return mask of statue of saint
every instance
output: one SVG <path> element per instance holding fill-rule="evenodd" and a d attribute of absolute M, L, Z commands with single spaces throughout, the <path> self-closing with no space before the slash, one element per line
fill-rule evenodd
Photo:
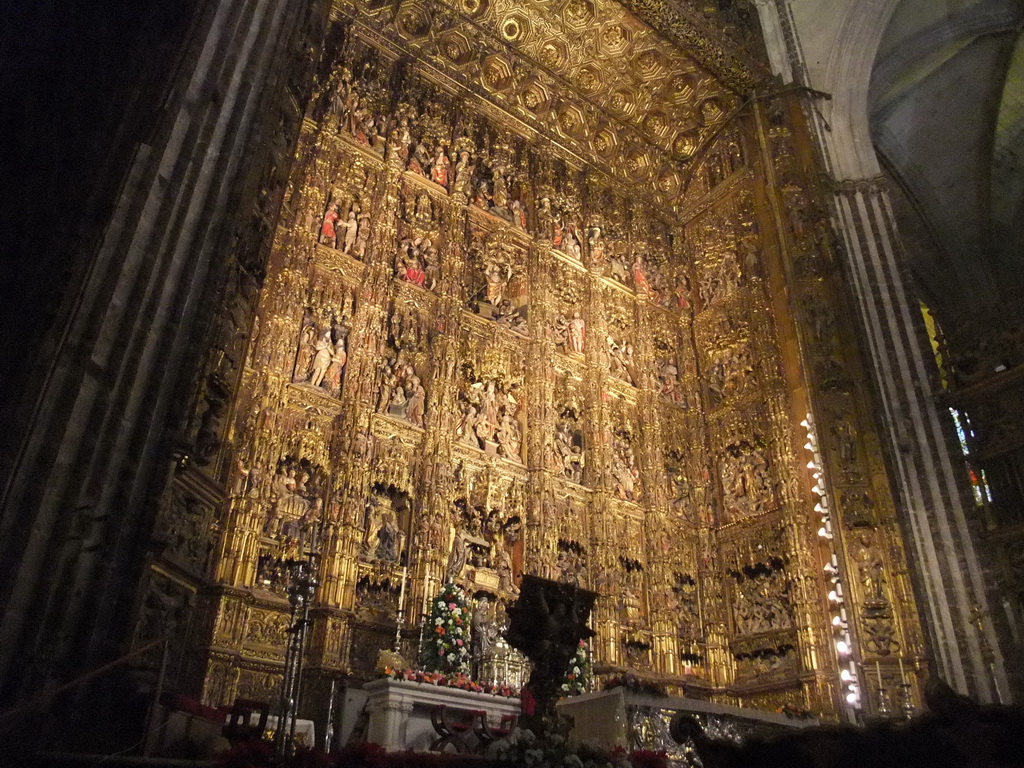
<path fill-rule="evenodd" d="M 430 163 L 429 155 L 422 141 L 417 143 L 413 151 L 412 156 L 409 161 L 409 169 L 418 174 L 425 177 L 427 176 L 426 170 Z"/>
<path fill-rule="evenodd" d="M 445 152 L 443 147 L 439 147 L 437 156 L 433 164 L 431 171 L 431 180 L 443 187 L 447 189 L 449 176 L 449 170 L 450 162 Z"/>
<path fill-rule="evenodd" d="M 445 572 L 445 577 L 446 583 L 452 583 L 460 576 L 466 564 L 468 546 L 463 531 L 457 528 Z"/>
<path fill-rule="evenodd" d="M 353 250 L 353 254 L 356 258 L 361 259 L 365 257 L 369 236 L 369 222 L 370 216 L 366 212 L 359 215 L 356 227 L 356 236 Z"/>
<path fill-rule="evenodd" d="M 310 313 L 307 311 L 305 315 L 299 341 L 299 345 L 293 378 L 295 382 L 305 381 L 311 373 L 318 335 L 316 326 Z"/>
<path fill-rule="evenodd" d="M 313 359 L 309 383 L 315 386 L 320 386 L 330 365 L 334 348 L 331 338 L 331 332 L 328 328 L 315 345 L 315 353 Z"/>
<path fill-rule="evenodd" d="M 604 262 L 605 248 L 601 227 L 595 226 L 591 228 L 589 236 L 589 245 L 591 260 L 593 264 L 598 265 Z"/>
<path fill-rule="evenodd" d="M 468 198 L 472 185 L 473 166 L 471 164 L 470 153 L 463 149 L 459 154 L 459 158 L 455 165 L 452 192 L 464 195 Z"/>
<path fill-rule="evenodd" d="M 349 212 L 348 216 L 344 224 L 345 231 L 342 249 L 343 253 L 351 253 L 356 240 L 359 226 L 357 218 L 357 213 L 354 207 Z"/>
<path fill-rule="evenodd" d="M 632 267 L 634 286 L 636 292 L 652 300 L 656 301 L 657 297 L 648 280 L 645 274 L 643 261 L 639 253 L 635 258 Z"/>
<path fill-rule="evenodd" d="M 401 536 L 395 512 L 389 499 L 388 507 L 383 514 L 380 527 L 377 533 L 377 539 L 376 558 L 386 562 L 394 562 L 398 560 L 400 553 L 399 543 Z"/>
<path fill-rule="evenodd" d="M 569 322 L 567 330 L 567 349 L 571 352 L 582 354 L 585 348 L 585 340 L 586 324 L 578 311 L 576 311 Z"/>
<path fill-rule="evenodd" d="M 406 418 L 415 425 L 421 427 L 424 425 L 425 413 L 425 402 L 426 396 L 425 389 L 421 383 L 419 377 L 414 375 L 411 379 L 410 384 L 410 390 L 408 402 L 406 409 Z"/>
<path fill-rule="evenodd" d="M 507 411 L 503 416 L 502 420 L 497 432 L 497 438 L 499 445 L 499 453 L 505 457 L 516 461 L 520 460 L 521 437 L 519 428 L 515 421 Z"/>
<path fill-rule="evenodd" d="M 340 213 L 338 204 L 333 199 L 328 206 L 323 219 L 320 232 L 320 243 L 334 247 L 337 245 L 337 232 L 336 225 L 340 218 Z"/>
<path fill-rule="evenodd" d="M 330 363 L 324 376 L 324 383 L 325 387 L 333 396 L 338 397 L 340 393 L 341 383 L 341 376 L 347 361 L 347 354 L 345 348 L 345 342 L 344 338 L 340 338 L 334 346 L 334 350 L 331 358 Z"/>
<path fill-rule="evenodd" d="M 490 655 L 492 649 L 497 636 L 497 630 L 494 620 L 494 607 L 486 595 L 482 595 L 478 599 L 473 612 L 471 624 L 472 634 L 472 642 L 474 646 L 475 654 L 478 662 Z"/>
<path fill-rule="evenodd" d="M 376 497 L 372 497 L 367 505 L 365 529 L 364 533 L 363 548 L 364 555 L 368 557 L 374 557 L 378 551 L 379 539 L 379 535 L 383 522 L 383 514 L 381 508 L 381 501 Z"/>
<path fill-rule="evenodd" d="M 488 302 L 494 307 L 498 307 L 501 303 L 505 296 L 505 291 L 511 278 L 511 266 L 507 265 L 504 271 L 495 263 L 488 268 L 486 275 L 487 287 L 486 294 Z"/>
<path fill-rule="evenodd" d="M 514 223 L 524 230 L 527 230 L 527 219 L 526 212 L 522 203 L 517 199 L 512 200 L 510 209 Z"/>

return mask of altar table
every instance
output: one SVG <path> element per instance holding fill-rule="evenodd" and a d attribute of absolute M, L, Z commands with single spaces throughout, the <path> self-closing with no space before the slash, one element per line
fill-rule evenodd
<path fill-rule="evenodd" d="M 404 680 L 379 679 L 362 686 L 368 694 L 366 707 L 369 715 L 367 741 L 392 751 L 411 749 L 426 752 L 438 735 L 431 723 L 431 713 L 436 706 L 445 705 L 453 710 L 474 711 L 486 711 L 489 723 L 496 726 L 504 715 L 519 715 L 521 701 L 517 699 Z"/>

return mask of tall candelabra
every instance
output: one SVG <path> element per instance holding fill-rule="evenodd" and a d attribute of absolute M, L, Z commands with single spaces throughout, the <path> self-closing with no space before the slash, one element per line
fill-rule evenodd
<path fill-rule="evenodd" d="M 304 560 L 293 561 L 290 565 L 290 581 L 287 590 L 291 611 L 291 622 L 288 631 L 288 640 L 278 719 L 275 735 L 275 750 L 280 755 L 290 754 L 294 750 L 296 726 L 301 690 L 302 667 L 306 635 L 309 624 L 309 610 L 318 585 L 316 574 L 317 555 L 311 551 Z"/>

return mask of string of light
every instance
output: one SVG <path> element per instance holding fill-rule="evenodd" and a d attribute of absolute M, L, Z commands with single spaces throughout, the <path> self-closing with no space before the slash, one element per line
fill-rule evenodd
<path fill-rule="evenodd" d="M 812 415 L 808 413 L 800 425 L 806 430 L 807 440 L 804 446 L 810 456 L 806 466 L 815 482 L 810 491 L 816 498 L 814 510 L 820 517 L 821 524 L 817 532 L 819 537 L 829 544 L 829 560 L 823 568 L 831 584 L 828 596 L 834 645 L 840 665 L 840 677 L 845 701 L 854 714 L 861 709 L 861 688 L 853 655 L 853 648 L 845 602 L 846 597 L 840 572 L 838 556 L 835 549 L 833 527 L 828 494 L 822 470 L 822 464 Z"/>

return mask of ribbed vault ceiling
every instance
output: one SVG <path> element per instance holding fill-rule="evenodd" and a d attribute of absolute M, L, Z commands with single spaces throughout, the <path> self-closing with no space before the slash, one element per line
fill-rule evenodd
<path fill-rule="evenodd" d="M 1021 161 L 1024 138 L 1024 49 L 1020 42 L 1024 5 L 1019 0 L 903 0 L 894 12 L 878 52 L 871 82 L 871 135 L 887 169 L 901 190 L 894 197 L 894 206 L 912 265 L 927 298 L 946 320 L 993 305 L 995 297 L 1024 289 L 1024 227 L 1021 223 L 1024 188 Z"/>

